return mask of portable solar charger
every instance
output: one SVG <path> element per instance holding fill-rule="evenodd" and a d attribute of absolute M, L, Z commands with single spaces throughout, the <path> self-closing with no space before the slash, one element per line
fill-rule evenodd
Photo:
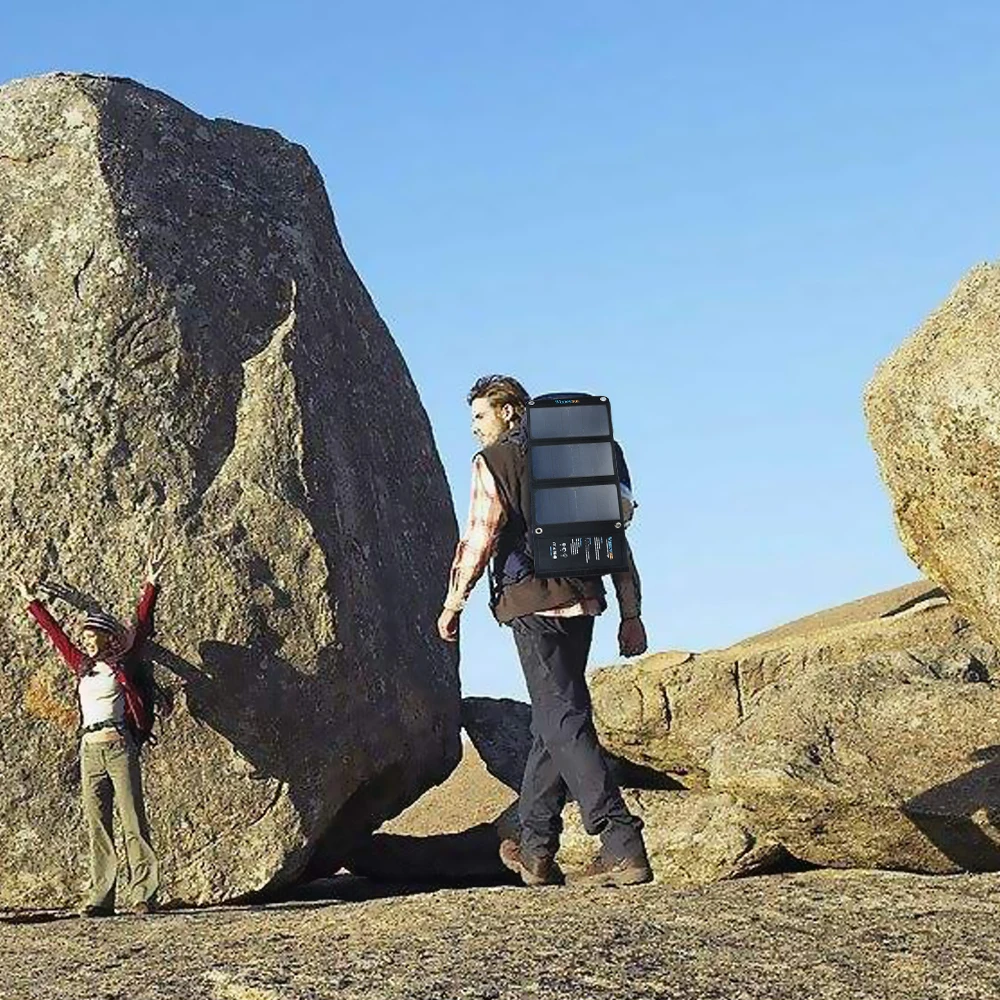
<path fill-rule="evenodd" d="M 544 578 L 597 576 L 628 569 L 623 510 L 608 397 L 569 392 L 533 398 L 528 403 L 528 468 L 531 503 L 530 529 L 535 576 Z"/>

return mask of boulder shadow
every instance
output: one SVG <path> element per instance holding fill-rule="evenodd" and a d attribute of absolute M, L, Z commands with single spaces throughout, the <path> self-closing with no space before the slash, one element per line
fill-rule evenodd
<path fill-rule="evenodd" d="M 443 887 L 481 887 L 499 885 L 521 884 L 519 878 L 499 861 L 500 833 L 496 824 L 487 822 L 460 832 L 422 836 L 377 833 L 358 844 L 345 860 L 345 865 L 353 875 L 366 877 L 380 884 L 419 884 Z"/>
<path fill-rule="evenodd" d="M 907 800 L 901 808 L 904 814 L 938 850 L 958 867 L 966 871 L 983 872 L 1000 870 L 1000 744 L 979 748 L 970 755 L 971 760 L 979 762 L 978 766 L 952 780 L 933 787 Z M 996 840 L 972 817 L 978 814 L 999 832 Z"/>
<path fill-rule="evenodd" d="M 224 737 L 253 768 L 255 779 L 274 779 L 284 784 L 298 809 L 308 816 L 315 811 L 319 786 L 317 776 L 325 770 L 326 759 L 319 749 L 325 746 L 331 722 L 324 708 L 320 687 L 313 678 L 300 672 L 276 653 L 277 637 L 263 632 L 247 647 L 211 640 L 199 643 L 200 666 L 195 664 L 154 641 L 148 642 L 145 655 L 157 666 L 180 679 L 189 715 Z M 294 719 L 294 725 L 281 721 Z"/>

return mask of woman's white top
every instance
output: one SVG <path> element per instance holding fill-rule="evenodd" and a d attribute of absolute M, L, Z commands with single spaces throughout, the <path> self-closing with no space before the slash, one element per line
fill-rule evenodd
<path fill-rule="evenodd" d="M 78 686 L 78 691 L 82 715 L 82 724 L 84 728 L 97 723 L 112 721 L 123 725 L 125 717 L 125 700 L 123 688 L 109 665 L 102 661 L 95 661 L 91 672 L 81 677 Z"/>

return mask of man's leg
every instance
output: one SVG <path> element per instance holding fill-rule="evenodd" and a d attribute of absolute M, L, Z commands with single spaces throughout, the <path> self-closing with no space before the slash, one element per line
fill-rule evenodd
<path fill-rule="evenodd" d="M 112 783 L 107 771 L 101 743 L 84 743 L 80 750 L 82 807 L 88 834 L 90 849 L 90 893 L 84 908 L 88 910 L 114 911 L 115 891 L 117 872 L 117 859 L 113 838 Z"/>
<path fill-rule="evenodd" d="M 519 816 L 521 827 L 521 850 L 524 857 L 554 857 L 557 851 L 562 827 L 561 815 L 567 796 L 567 787 L 533 720 L 532 729 L 534 738 L 525 767 L 519 798 Z"/>
<path fill-rule="evenodd" d="M 108 750 L 108 769 L 114 788 L 116 806 L 123 830 L 130 875 L 129 892 L 131 906 L 155 903 L 155 896 L 159 886 L 158 863 L 150 841 L 150 835 L 144 805 L 138 749 L 130 741 L 112 744 L 114 750 Z"/>
<path fill-rule="evenodd" d="M 584 677 L 595 622 L 592 616 L 561 618 L 531 615 L 516 620 L 513 627 L 533 710 L 533 723 L 546 751 L 579 805 L 584 826 L 588 833 L 601 836 L 604 853 L 614 859 L 645 858 L 641 820 L 630 814 L 612 777 L 594 727 L 590 696 Z M 541 804 L 555 809 L 556 799 L 552 797 Z"/>

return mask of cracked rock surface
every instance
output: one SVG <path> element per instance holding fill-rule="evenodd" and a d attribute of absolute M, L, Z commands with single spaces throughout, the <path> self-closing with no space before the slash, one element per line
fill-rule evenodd
<path fill-rule="evenodd" d="M 996 733 L 1000 732 L 1000 693 L 995 683 L 997 652 L 935 587 L 921 582 L 810 616 L 723 650 L 697 654 L 656 654 L 633 665 L 599 670 L 592 679 L 595 713 L 603 741 L 609 749 L 671 775 L 690 789 L 707 789 L 729 812 L 737 803 L 738 825 L 765 855 L 770 845 L 810 864 L 841 867 L 880 867 L 929 872 L 1000 869 L 1000 828 L 997 824 L 1000 772 Z M 654 794 L 670 802 L 672 792 Z"/>
<path fill-rule="evenodd" d="M 435 619 L 457 532 L 451 498 L 424 409 L 402 357 L 343 250 L 320 174 L 304 150 L 272 131 L 203 118 L 170 98 L 127 80 L 55 74 L 0 87 L 0 359 L 10 388 L 0 399 L 0 574 L 21 573 L 64 585 L 53 612 L 74 630 L 80 611 L 96 604 L 126 619 L 138 594 L 147 528 L 154 517 L 168 545 L 153 657 L 161 681 L 176 692 L 176 706 L 144 766 L 153 838 L 162 862 L 165 898 L 208 903 L 293 881 L 318 857 L 333 865 L 346 844 L 396 813 L 449 773 L 460 757 L 457 651 L 436 638 Z M 9 588 L 0 592 L 0 906 L 75 904 L 84 889 L 85 853 L 78 801 L 75 694 L 66 673 Z"/>

